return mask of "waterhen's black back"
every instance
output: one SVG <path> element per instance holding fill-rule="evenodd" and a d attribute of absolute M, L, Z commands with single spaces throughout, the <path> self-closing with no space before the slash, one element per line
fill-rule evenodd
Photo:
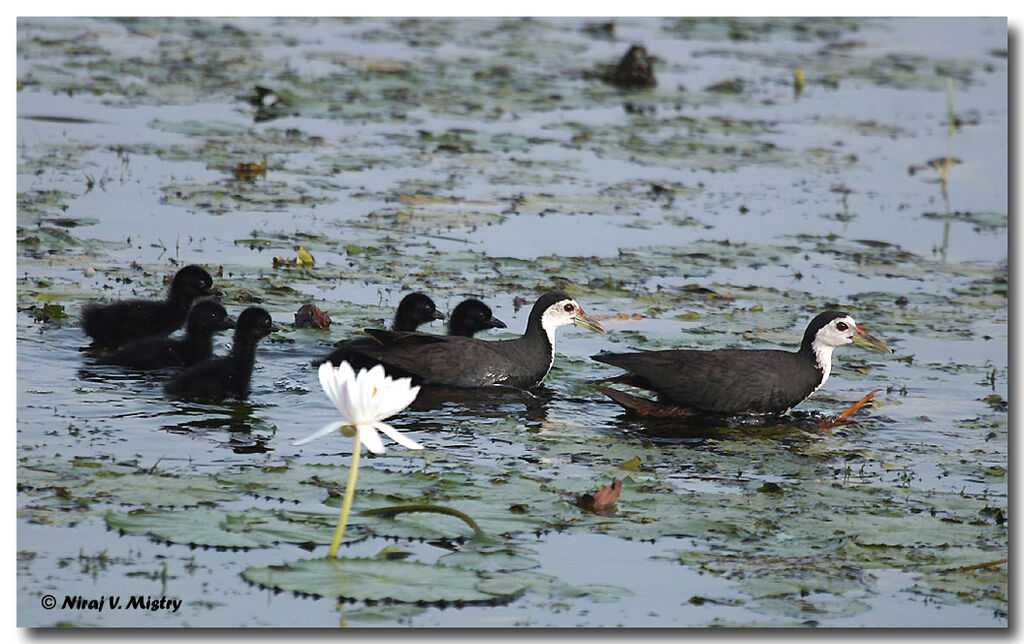
<path fill-rule="evenodd" d="M 250 307 L 243 311 L 239 316 L 231 350 L 227 356 L 210 360 L 182 371 L 178 376 L 165 385 L 166 393 L 183 395 L 188 397 L 219 398 L 231 397 L 241 399 L 248 396 L 252 371 L 254 366 L 256 346 L 259 340 L 277 329 L 267 311 L 258 307 Z"/>
<path fill-rule="evenodd" d="M 206 270 L 196 265 L 190 265 L 179 270 L 172 281 L 167 298 L 162 301 L 140 300 L 125 300 L 106 305 L 91 304 L 84 308 L 81 318 L 81 325 L 86 334 L 93 338 L 95 344 L 101 346 L 118 346 L 133 340 L 154 336 L 166 336 L 181 327 L 193 302 L 197 298 L 214 294 L 212 278 Z"/>
<path fill-rule="evenodd" d="M 133 341 L 123 346 L 114 354 L 100 358 L 97 363 L 124 366 L 139 369 L 154 369 L 166 367 L 187 367 L 195 365 L 212 357 L 212 338 L 217 331 L 235 328 L 235 322 L 230 318 L 222 305 L 212 300 L 204 300 L 194 304 L 188 314 L 185 338 L 177 339 L 158 336 Z"/>

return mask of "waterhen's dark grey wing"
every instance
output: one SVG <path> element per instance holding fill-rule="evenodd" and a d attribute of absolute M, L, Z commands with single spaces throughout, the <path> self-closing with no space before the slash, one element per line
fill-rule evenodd
<path fill-rule="evenodd" d="M 394 375 L 407 375 L 420 384 L 473 388 L 507 384 L 511 386 L 521 386 L 516 378 L 518 366 L 508 358 L 506 343 L 500 341 L 490 342 L 459 336 L 440 336 L 428 334 L 395 332 L 376 329 L 366 329 L 367 333 L 377 342 L 377 347 L 369 349 L 359 348 L 360 353 L 384 365 L 388 372 Z"/>
<path fill-rule="evenodd" d="M 751 412 L 758 413 L 778 413 L 786 411 L 809 396 L 821 382 L 822 374 L 808 357 L 803 354 L 772 350 L 717 350 L 709 351 L 668 350 L 645 352 L 596 355 L 595 360 L 619 367 L 629 372 L 613 380 L 656 392 L 662 401 L 685 409 L 724 414 Z"/>

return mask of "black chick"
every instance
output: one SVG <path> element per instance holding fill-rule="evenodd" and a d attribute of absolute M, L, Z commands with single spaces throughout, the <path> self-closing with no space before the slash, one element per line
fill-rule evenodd
<path fill-rule="evenodd" d="M 392 330 L 399 331 L 414 331 L 421 325 L 436 320 L 443 319 L 443 315 L 437 310 L 435 303 L 426 294 L 415 292 L 407 295 L 399 302 L 392 325 Z"/>
<path fill-rule="evenodd" d="M 155 336 L 165 336 L 180 328 L 184 323 L 193 301 L 200 297 L 216 294 L 211 277 L 207 271 L 195 264 L 180 269 L 173 278 L 166 301 L 127 300 L 105 305 L 90 304 L 84 308 L 81 318 L 81 325 L 86 334 L 94 339 L 94 344 L 101 346 L 118 346 L 137 339 Z"/>
<path fill-rule="evenodd" d="M 490 308 L 482 302 L 476 299 L 467 299 L 456 306 L 450 317 L 448 327 L 448 335 L 469 337 L 473 337 L 477 332 L 490 328 L 506 328 L 506 324 L 498 318 L 494 317 Z"/>
<path fill-rule="evenodd" d="M 258 307 L 251 307 L 244 310 L 238 317 L 232 348 L 227 356 L 210 360 L 187 369 L 165 385 L 165 391 L 170 394 L 179 394 L 187 397 L 218 398 L 232 397 L 240 399 L 246 398 L 249 394 L 251 376 L 254 365 L 256 344 L 262 338 L 279 329 L 274 325 L 268 311 Z"/>
<path fill-rule="evenodd" d="M 189 312 L 186 327 L 186 336 L 182 339 L 173 339 L 162 336 L 146 338 L 128 343 L 112 355 L 99 358 L 98 363 L 124 366 L 139 369 L 156 369 L 164 367 L 190 367 L 210 358 L 212 354 L 213 335 L 218 331 L 235 328 L 235 321 L 230 318 L 222 305 L 212 300 L 206 300 L 195 303 Z"/>
<path fill-rule="evenodd" d="M 422 293 L 415 292 L 405 296 L 399 303 L 391 328 L 395 331 L 414 331 L 421 325 L 434 320 L 443 319 L 443 315 L 437 311 L 436 305 L 429 297 Z M 361 343 L 369 342 L 371 346 L 376 345 L 375 341 L 368 337 L 361 337 L 339 343 L 331 354 L 325 358 L 314 360 L 312 366 L 318 366 L 322 363 L 328 361 L 335 365 L 339 364 L 343 361 L 347 361 L 358 371 L 357 361 L 363 362 L 362 368 L 372 367 L 373 362 L 366 363 L 366 359 L 357 352 Z"/>

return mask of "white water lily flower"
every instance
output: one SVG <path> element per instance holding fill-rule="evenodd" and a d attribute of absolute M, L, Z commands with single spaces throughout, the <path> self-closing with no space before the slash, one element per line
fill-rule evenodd
<path fill-rule="evenodd" d="M 336 368 L 328 361 L 320 365 L 318 373 L 320 382 L 326 394 L 343 416 L 343 420 L 330 423 L 310 436 L 293 443 L 297 447 L 337 431 L 346 426 L 354 427 L 360 440 L 372 453 L 383 453 L 385 449 L 378 432 L 383 433 L 404 447 L 411 449 L 423 449 L 424 446 L 408 438 L 383 421 L 408 407 L 418 395 L 420 388 L 411 386 L 411 378 L 393 379 L 386 375 L 383 367 L 378 364 L 368 370 L 362 369 L 356 374 L 348 363 L 344 361 Z"/>

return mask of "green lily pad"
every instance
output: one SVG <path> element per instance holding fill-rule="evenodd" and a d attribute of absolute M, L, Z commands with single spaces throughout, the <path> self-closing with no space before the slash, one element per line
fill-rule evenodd
<path fill-rule="evenodd" d="M 204 475 L 182 478 L 144 473 L 133 473 L 112 477 L 97 477 L 74 489 L 73 493 L 75 497 L 87 500 L 133 505 L 170 506 L 188 506 L 237 498 L 237 493 L 222 486 L 212 478 Z"/>
<path fill-rule="evenodd" d="M 185 510 L 150 510 L 142 509 L 125 512 L 110 511 L 106 516 L 108 527 L 130 534 L 145 534 L 163 541 L 192 545 L 232 548 L 260 548 L 282 542 L 305 544 L 325 544 L 331 542 L 337 517 L 325 514 L 274 511 L 251 508 L 239 512 L 212 508 L 197 508 Z M 365 534 L 357 529 L 346 529 L 344 543 L 360 540 Z"/>
<path fill-rule="evenodd" d="M 966 212 L 940 213 L 924 213 L 922 217 L 930 219 L 962 222 L 976 226 L 985 229 L 992 229 L 1005 228 L 1008 224 L 1008 217 L 1006 213 L 992 212 L 978 212 L 968 211 Z"/>
<path fill-rule="evenodd" d="M 810 598 L 789 597 L 785 598 L 767 598 L 745 604 L 750 610 L 767 615 L 788 617 L 803 623 L 809 620 L 819 620 L 860 615 L 871 610 L 871 606 L 864 601 L 831 596 L 814 596 Z"/>
<path fill-rule="evenodd" d="M 942 548 L 954 544 L 967 544 L 983 540 L 986 532 L 1003 530 L 992 526 L 980 526 L 945 520 L 923 514 L 891 517 L 861 514 L 849 516 L 849 524 L 841 530 L 845 533 L 855 537 L 859 544 L 873 546 Z"/>
<path fill-rule="evenodd" d="M 587 597 L 596 602 L 614 601 L 623 596 L 629 596 L 633 594 L 630 590 L 612 585 L 592 584 L 577 585 L 564 582 L 554 576 L 526 570 L 507 573 L 490 575 L 488 579 L 479 584 L 478 588 L 486 592 L 497 593 L 520 592 L 524 589 L 537 593 L 550 599 L 562 600 Z"/>
<path fill-rule="evenodd" d="M 500 589 L 478 590 L 482 580 L 478 573 L 460 568 L 412 561 L 384 560 L 369 558 L 301 559 L 278 566 L 246 568 L 241 574 L 247 581 L 269 588 L 348 600 L 438 604 L 459 603 L 498 603 L 512 599 L 524 590 L 526 584 L 515 582 Z"/>
<path fill-rule="evenodd" d="M 500 572 L 527 570 L 540 567 L 540 562 L 532 558 L 520 555 L 508 550 L 500 550 L 489 552 L 478 549 L 451 553 L 440 558 L 438 562 L 446 565 L 481 571 L 485 570 L 489 571 Z"/>
<path fill-rule="evenodd" d="M 234 472 L 229 472 L 218 475 L 217 481 L 247 494 L 280 500 L 311 502 L 315 501 L 324 502 L 332 498 L 339 500 L 344 493 L 349 473 L 348 464 L 305 464 L 292 462 L 279 466 L 246 467 Z M 440 484 L 441 476 L 437 473 L 411 472 L 397 472 L 361 464 L 357 479 L 357 500 L 373 493 L 380 494 L 386 502 L 381 505 L 391 505 L 423 497 L 427 490 Z M 453 474 L 445 475 L 448 485 L 457 486 L 460 478 L 465 483 L 465 475 Z"/>
<path fill-rule="evenodd" d="M 49 491 L 55 493 L 57 501 L 71 500 L 79 504 L 104 503 L 155 506 L 189 506 L 233 499 L 239 494 L 206 475 L 178 477 L 164 473 L 145 471 L 133 466 L 103 461 L 73 459 L 69 462 L 57 461 L 49 463 L 21 463 L 18 469 L 19 488 L 36 492 Z"/>
<path fill-rule="evenodd" d="M 230 183 L 216 184 L 182 183 L 164 187 L 165 194 L 161 202 L 171 205 L 181 206 L 195 212 L 208 212 L 212 214 L 220 214 L 239 211 L 282 211 L 291 206 L 310 207 L 331 202 L 331 198 L 318 192 L 310 192 L 281 181 L 263 181 L 256 183 Z"/>
<path fill-rule="evenodd" d="M 27 309 L 34 317 L 38 321 L 53 322 L 66 319 L 69 317 L 65 310 L 63 305 L 52 303 L 44 303 L 42 306 L 32 305 Z"/>

